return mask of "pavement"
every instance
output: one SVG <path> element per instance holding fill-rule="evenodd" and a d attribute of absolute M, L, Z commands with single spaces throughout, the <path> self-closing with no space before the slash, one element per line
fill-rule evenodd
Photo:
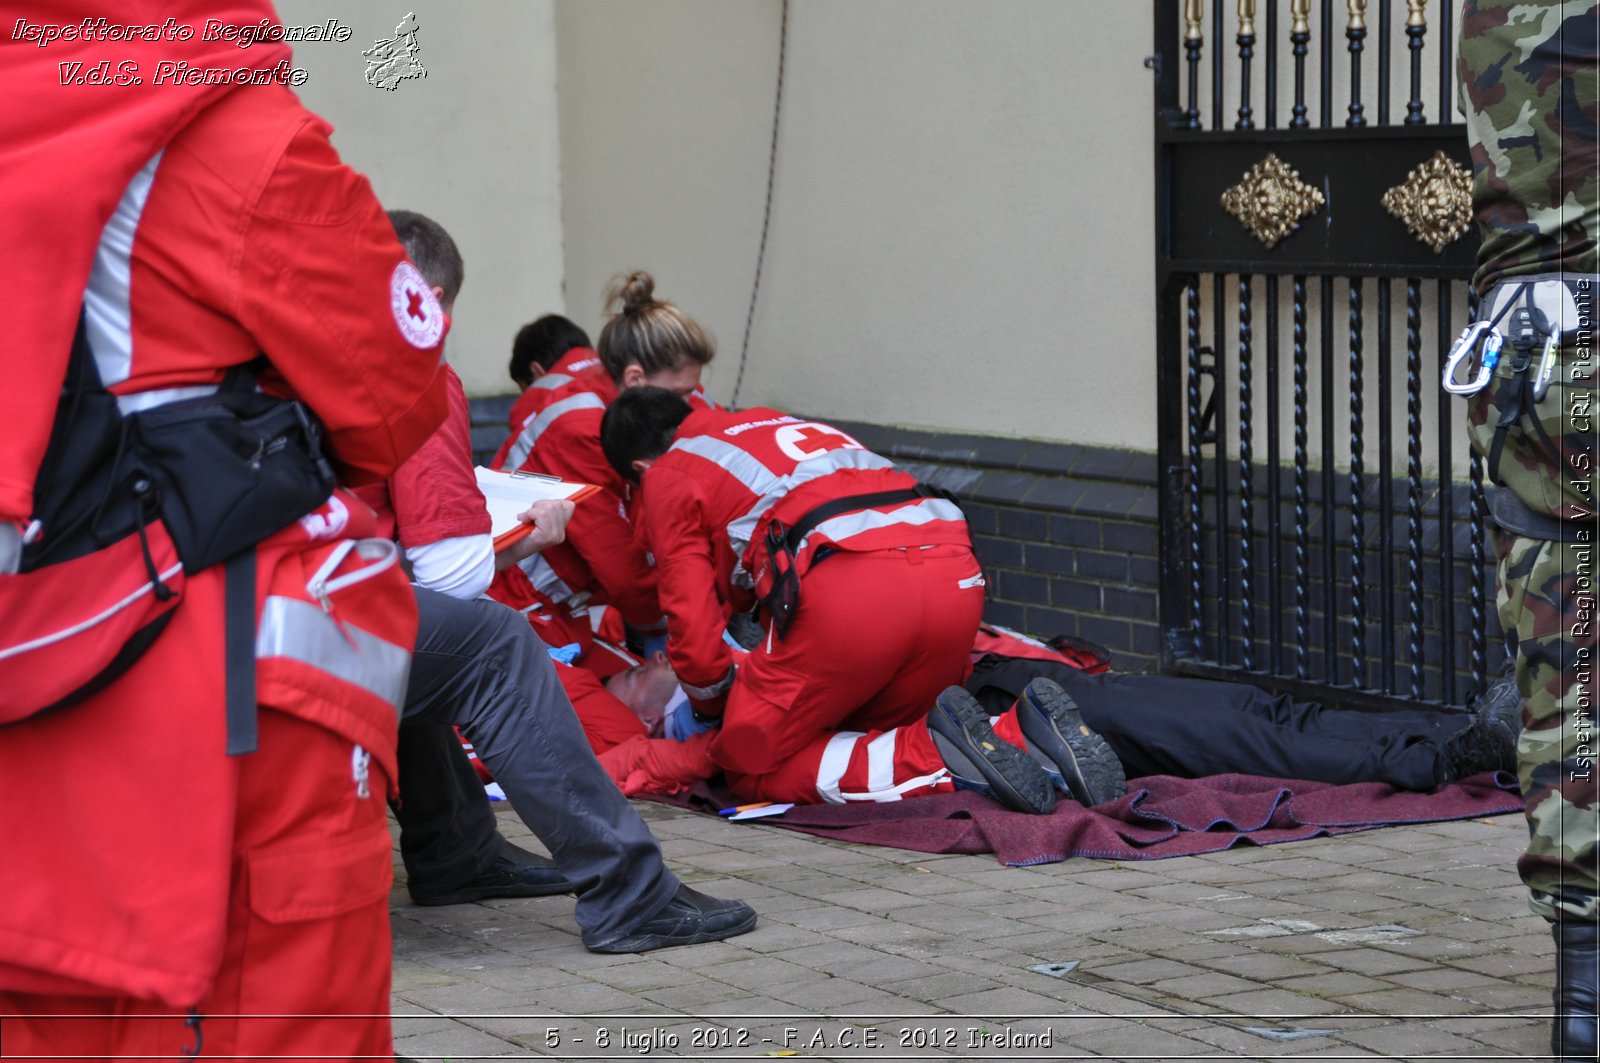
<path fill-rule="evenodd" d="M 622 956 L 591 955 L 581 947 L 568 896 L 434 908 L 411 905 L 396 857 L 394 1006 L 397 1055 L 408 1060 L 530 1059 L 1118 1059 L 1547 1059 L 1553 948 L 1545 923 L 1530 914 L 1513 865 L 1526 836 L 1520 815 L 1374 830 L 1318 840 L 1151 862 L 1071 861 L 1027 868 L 1004 867 L 989 856 L 933 855 L 812 838 L 759 822 L 731 823 L 650 802 L 637 802 L 678 875 L 702 892 L 749 901 L 761 915 L 755 931 L 729 941 Z M 502 832 L 529 849 L 544 851 L 502 804 Z"/>

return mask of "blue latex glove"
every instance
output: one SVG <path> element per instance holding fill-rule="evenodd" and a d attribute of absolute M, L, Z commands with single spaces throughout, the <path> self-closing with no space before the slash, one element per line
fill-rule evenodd
<path fill-rule="evenodd" d="M 682 742 L 696 735 L 705 733 L 720 724 L 720 719 L 704 723 L 694 720 L 693 707 L 689 701 L 683 700 L 673 707 L 666 715 L 663 722 L 665 736 L 672 740 Z"/>
<path fill-rule="evenodd" d="M 560 647 L 548 647 L 548 651 L 551 658 L 564 664 L 573 665 L 581 655 L 582 647 L 577 641 Z"/>
<path fill-rule="evenodd" d="M 666 652 L 668 638 L 666 633 L 647 636 L 642 639 L 643 657 L 648 660 L 657 652 Z"/>

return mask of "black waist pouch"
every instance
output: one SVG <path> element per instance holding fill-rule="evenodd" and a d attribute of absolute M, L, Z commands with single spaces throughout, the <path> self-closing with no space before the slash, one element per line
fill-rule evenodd
<path fill-rule="evenodd" d="M 187 570 L 193 573 L 228 559 L 293 522 L 327 500 L 335 484 L 334 472 L 322 451 L 320 425 L 302 404 L 227 386 L 215 395 L 172 403 L 131 416 L 131 456 L 154 481 L 160 512 Z"/>

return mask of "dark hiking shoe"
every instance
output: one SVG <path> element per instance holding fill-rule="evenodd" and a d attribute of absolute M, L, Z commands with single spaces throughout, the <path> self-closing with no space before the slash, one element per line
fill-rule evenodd
<path fill-rule="evenodd" d="M 602 953 L 640 953 L 662 948 L 722 940 L 748 932 L 757 924 L 757 913 L 744 902 L 715 899 L 681 884 L 678 891 L 661 910 L 632 931 L 615 938 L 585 945 L 590 951 Z"/>
<path fill-rule="evenodd" d="M 487 899 L 529 897 L 572 893 L 573 888 L 553 861 L 548 857 L 527 852 L 502 840 L 501 852 L 494 865 L 487 871 L 473 880 L 450 887 L 415 880 L 408 882 L 408 890 L 414 903 L 420 906 L 440 906 L 475 902 Z"/>
<path fill-rule="evenodd" d="M 1101 735 L 1087 727 L 1073 699 L 1053 680 L 1042 676 L 1030 681 L 1016 707 L 1021 729 L 1031 748 L 1048 760 L 1046 773 L 1057 787 L 1085 807 L 1092 807 L 1124 796 L 1126 779 L 1121 762 Z"/>
<path fill-rule="evenodd" d="M 1025 752 L 999 738 L 992 729 L 987 712 L 969 692 L 959 686 L 951 686 L 942 693 L 927 718 L 927 726 L 937 748 L 958 786 L 992 797 L 1011 809 L 1032 814 L 1047 814 L 1053 810 L 1056 800 L 1055 792 L 1042 767 Z"/>
<path fill-rule="evenodd" d="M 1444 751 L 1447 769 L 1451 782 L 1489 771 L 1517 772 L 1517 743 L 1521 730 L 1521 699 L 1511 675 L 1495 682 L 1476 699 L 1471 724 L 1447 742 Z"/>

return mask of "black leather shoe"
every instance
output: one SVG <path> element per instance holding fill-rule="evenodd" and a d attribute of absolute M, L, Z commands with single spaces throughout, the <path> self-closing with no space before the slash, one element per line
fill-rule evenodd
<path fill-rule="evenodd" d="M 1552 1033 L 1552 1051 L 1559 1060 L 1595 1060 L 1597 1056 L 1597 999 L 1600 993 L 1600 925 L 1586 922 L 1556 922 L 1552 928 L 1557 948 L 1554 999 L 1555 1015 Z"/>
<path fill-rule="evenodd" d="M 1038 677 L 1029 682 L 1016 709 L 1022 731 L 1031 749 L 1046 758 L 1045 770 L 1057 788 L 1069 794 L 1083 807 L 1092 807 L 1124 796 L 1126 779 L 1121 762 L 1101 735 L 1086 726 L 1074 701 L 1060 685 L 1047 677 Z"/>
<path fill-rule="evenodd" d="M 998 737 L 990 725 L 988 713 L 968 691 L 954 685 L 942 693 L 927 718 L 927 725 L 936 747 L 959 788 L 972 790 L 994 798 L 1012 810 L 1033 814 L 1048 814 L 1054 809 L 1057 795 L 1042 766 L 1024 751 Z"/>
<path fill-rule="evenodd" d="M 489 899 L 546 896 L 573 892 L 573 888 L 550 857 L 529 853 L 502 840 L 500 855 L 490 869 L 473 880 L 450 887 L 415 881 L 408 882 L 408 889 L 413 902 L 420 906 L 440 906 L 475 902 Z"/>
<path fill-rule="evenodd" d="M 685 886 L 681 886 L 665 907 L 633 930 L 611 939 L 584 945 L 590 951 L 602 953 L 640 953 L 662 948 L 722 940 L 748 932 L 757 924 L 757 913 L 744 902 L 715 899 Z"/>
<path fill-rule="evenodd" d="M 1447 741 L 1444 752 L 1450 782 L 1488 771 L 1506 771 L 1514 774 L 1517 770 L 1517 744 L 1521 729 L 1521 700 L 1512 677 L 1506 676 L 1492 684 L 1476 701 L 1472 722 L 1467 728 Z"/>

